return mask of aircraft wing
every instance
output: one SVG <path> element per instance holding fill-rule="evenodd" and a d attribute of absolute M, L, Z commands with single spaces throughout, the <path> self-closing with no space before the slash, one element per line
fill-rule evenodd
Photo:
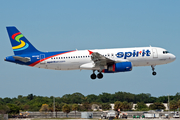
<path fill-rule="evenodd" d="M 91 55 L 92 55 L 91 60 L 92 58 L 92 62 L 81 65 L 80 68 L 83 69 L 100 70 L 100 71 L 104 69 L 108 69 L 107 68 L 108 65 L 112 65 L 116 63 L 123 62 L 125 62 L 129 60 L 122 59 L 114 60 L 110 58 L 106 57 L 101 54 L 97 52 L 93 52 L 88 50 Z"/>
<path fill-rule="evenodd" d="M 99 66 L 100 70 L 107 69 L 108 64 L 109 65 L 112 65 L 116 63 L 128 61 L 129 60 L 122 59 L 114 60 L 110 58 L 106 57 L 101 54 L 97 52 L 91 52 L 92 57 L 91 58 L 95 65 L 95 68 L 98 68 Z"/>
<path fill-rule="evenodd" d="M 30 60 L 30 58 L 17 56 L 13 56 L 14 59 L 17 60 L 24 62 L 29 62 Z"/>
<path fill-rule="evenodd" d="M 104 56 L 97 52 L 94 52 L 90 55 L 92 55 L 92 58 L 91 58 L 93 62 L 94 60 L 95 66 L 106 66 L 110 64 L 114 64 L 115 62 L 115 61 L 111 59 Z"/>

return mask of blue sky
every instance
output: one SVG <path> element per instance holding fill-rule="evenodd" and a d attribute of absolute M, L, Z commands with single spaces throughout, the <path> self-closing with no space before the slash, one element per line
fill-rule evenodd
<path fill-rule="evenodd" d="M 101 94 L 102 92 L 113 93 L 120 91 L 134 93 L 134 94 L 145 93 L 150 93 L 151 95 L 156 97 L 169 94 L 174 95 L 180 91 L 179 87 L 180 83 L 179 74 L 180 62 L 179 64 L 180 48 L 180 1 L 176 0 L 171 1 L 165 0 L 152 1 L 138 0 L 127 0 L 129 1 L 117 0 L 112 1 L 104 0 L 93 0 L 89 1 L 79 0 L 68 0 L 64 1 L 60 0 L 47 1 L 43 0 L 33 1 L 26 1 L 22 0 L 12 1 L 0 1 L 0 34 L 1 38 L 0 51 L 0 97 L 16 97 L 19 95 L 27 96 L 29 94 L 44 96 L 53 96 L 60 97 L 65 94 L 71 94 L 77 92 L 79 92 L 85 95 L 92 94 Z M 152 76 L 152 72 L 151 67 L 134 67 L 132 72 L 105 74 L 103 80 L 91 80 L 90 77 L 91 71 L 82 70 L 66 71 L 60 71 L 41 69 L 18 65 L 11 63 L 5 62 L 4 59 L 7 56 L 13 55 L 13 53 L 5 26 L 16 26 L 36 48 L 42 51 L 51 51 L 72 50 L 76 49 L 80 50 L 85 49 L 117 48 L 132 47 L 143 47 L 151 45 L 152 46 L 161 47 L 166 49 L 175 55 L 177 59 L 172 63 L 164 65 L 156 66 L 157 76 Z"/>

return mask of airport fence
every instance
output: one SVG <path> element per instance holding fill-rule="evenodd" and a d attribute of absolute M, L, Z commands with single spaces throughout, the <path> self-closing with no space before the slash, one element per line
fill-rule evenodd
<path fill-rule="evenodd" d="M 22 116 L 18 116 L 20 119 L 20 117 L 25 118 L 23 117 L 30 118 L 67 118 L 65 117 L 70 118 L 81 118 L 81 112 L 77 111 L 76 113 L 73 111 L 67 114 L 61 111 L 57 111 L 59 112 L 27 112 L 29 113 L 25 112 L 21 112 L 22 114 Z M 100 117 L 102 113 L 103 112 L 93 112 L 93 118 L 100 118 Z"/>
<path fill-rule="evenodd" d="M 65 117 L 70 118 L 81 118 L 82 116 L 81 117 L 81 113 L 82 112 L 78 111 L 76 113 L 73 111 L 71 111 L 71 112 L 67 114 L 61 111 L 58 111 L 54 113 L 52 112 L 28 112 L 28 115 L 27 112 L 22 113 L 23 116 L 19 116 L 19 117 L 26 118 L 67 118 Z M 122 111 L 120 112 L 124 112 L 128 114 L 127 117 L 129 118 L 133 118 L 133 116 L 138 116 L 142 117 L 147 111 Z M 92 114 L 93 112 L 93 116 L 91 117 L 96 118 L 100 118 L 103 113 L 104 112 L 98 111 L 94 111 L 96 112 L 91 111 Z M 164 114 L 166 114 L 170 115 L 168 116 L 172 118 L 174 114 L 173 114 L 166 112 L 156 112 L 157 115 L 158 113 L 159 117 L 164 116 L 166 115 Z M 148 113 L 152 113 L 150 112 L 148 112 Z"/>

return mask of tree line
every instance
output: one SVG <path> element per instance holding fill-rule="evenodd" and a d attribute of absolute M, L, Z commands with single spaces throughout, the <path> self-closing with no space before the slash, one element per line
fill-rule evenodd
<path fill-rule="evenodd" d="M 122 109 L 126 110 L 130 110 L 133 103 L 137 103 L 137 108 L 141 106 L 146 103 L 157 103 L 157 105 L 163 103 L 167 103 L 168 101 L 168 96 L 153 97 L 148 93 L 134 94 L 126 92 L 117 92 L 113 94 L 107 93 L 103 93 L 98 95 L 92 94 L 85 96 L 83 94 L 76 92 L 77 93 L 70 94 L 66 94 L 61 97 L 55 97 L 55 101 L 56 111 L 62 111 L 63 106 L 68 104 L 71 110 L 74 104 L 77 104 L 78 106 L 77 110 L 82 111 L 92 110 L 91 109 L 91 105 L 94 104 L 100 105 L 102 109 L 109 109 L 110 107 L 109 103 L 121 102 L 121 105 L 120 105 Z M 29 96 L 24 96 L 20 95 L 16 98 L 7 98 L 9 97 L 4 98 L 0 98 L 0 113 L 11 113 L 11 114 L 20 112 L 19 111 L 19 110 L 26 111 L 39 111 L 41 108 L 43 104 L 47 104 L 51 112 L 53 109 L 53 96 L 49 97 L 38 96 L 31 94 L 27 95 Z M 169 99 L 172 107 L 173 105 L 174 107 L 170 109 L 176 109 L 180 107 L 180 92 L 179 92 L 174 95 L 169 96 Z M 144 109 L 151 109 L 146 107 L 142 109 Z M 137 109 L 137 110 L 141 110 L 141 109 Z M 127 105 L 129 106 L 125 106 L 125 105 Z"/>

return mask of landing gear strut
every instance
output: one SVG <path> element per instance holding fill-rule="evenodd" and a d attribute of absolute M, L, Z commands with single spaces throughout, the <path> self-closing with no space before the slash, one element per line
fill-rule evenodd
<path fill-rule="evenodd" d="M 92 80 L 96 79 L 97 76 L 98 79 L 102 79 L 103 77 L 103 75 L 100 71 L 97 75 L 96 77 L 95 70 L 93 70 L 93 75 L 92 73 L 90 77 L 92 78 L 90 79 L 94 79 Z"/>
<path fill-rule="evenodd" d="M 154 71 L 156 69 L 154 67 L 156 66 L 151 65 L 153 73 L 152 71 L 152 75 L 156 76 L 154 75 L 158 74 Z"/>

